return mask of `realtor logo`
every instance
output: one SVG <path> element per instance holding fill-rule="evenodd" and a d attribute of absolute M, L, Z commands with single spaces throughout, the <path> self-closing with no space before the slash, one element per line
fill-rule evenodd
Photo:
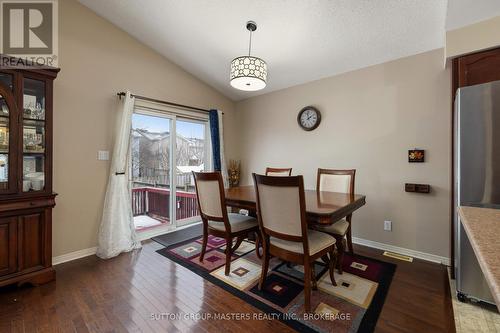
<path fill-rule="evenodd" d="M 30 1 L 0 0 L 1 16 L 1 54 L 12 56 L 31 63 L 36 63 L 42 66 L 57 66 L 56 62 L 57 58 L 57 4 L 56 0 L 36 0 Z M 6 66 L 6 57 L 2 57 L 2 61 L 1 65 Z M 15 63 L 19 66 L 19 60 Z"/>

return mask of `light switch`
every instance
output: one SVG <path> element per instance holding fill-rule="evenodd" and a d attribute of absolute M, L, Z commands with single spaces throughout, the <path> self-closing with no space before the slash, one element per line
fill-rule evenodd
<path fill-rule="evenodd" d="M 392 231 L 392 221 L 386 221 L 388 220 L 384 221 L 384 230 L 387 231 Z"/>
<path fill-rule="evenodd" d="M 98 151 L 98 160 L 102 160 L 105 161 L 109 160 L 109 151 Z"/>

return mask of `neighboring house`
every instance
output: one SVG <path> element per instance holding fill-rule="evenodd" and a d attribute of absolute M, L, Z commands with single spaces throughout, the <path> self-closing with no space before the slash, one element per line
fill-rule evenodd
<path fill-rule="evenodd" d="M 157 186 L 168 187 L 169 182 L 170 146 L 170 132 L 153 132 L 143 129 L 132 129 L 131 154 L 131 173 L 133 181 L 142 185 L 148 184 Z M 177 186 L 183 186 L 193 184 L 191 177 L 191 171 L 200 171 L 204 169 L 205 149 L 205 140 L 197 138 L 186 138 L 178 134 L 176 137 L 176 154 L 178 163 L 177 168 Z"/>

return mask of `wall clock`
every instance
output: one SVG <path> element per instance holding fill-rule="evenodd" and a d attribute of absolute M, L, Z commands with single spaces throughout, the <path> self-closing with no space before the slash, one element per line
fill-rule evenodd
<path fill-rule="evenodd" d="M 303 129 L 307 131 L 311 131 L 317 128 L 319 125 L 321 121 L 321 114 L 319 110 L 312 106 L 307 106 L 303 108 L 302 108 L 299 113 L 297 117 L 297 119 L 299 126 Z"/>

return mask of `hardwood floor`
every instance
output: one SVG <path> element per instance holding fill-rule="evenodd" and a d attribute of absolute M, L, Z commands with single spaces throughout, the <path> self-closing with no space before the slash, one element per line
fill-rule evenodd
<path fill-rule="evenodd" d="M 167 313 L 253 313 L 259 311 L 219 287 L 213 285 L 181 266 L 154 252 L 162 246 L 149 240 L 140 251 L 121 255 L 117 258 L 105 261 L 93 256 L 56 266 L 57 281 L 38 287 L 0 287 L 0 332 L 188 332 L 293 332 L 288 326 L 277 321 L 189 320 L 174 318 L 155 320 L 152 316 Z M 445 266 L 419 261 L 408 263 L 381 256 L 381 251 L 356 245 L 355 250 L 360 254 L 396 263 L 398 266 L 375 332 L 455 332 L 453 313 Z"/>

